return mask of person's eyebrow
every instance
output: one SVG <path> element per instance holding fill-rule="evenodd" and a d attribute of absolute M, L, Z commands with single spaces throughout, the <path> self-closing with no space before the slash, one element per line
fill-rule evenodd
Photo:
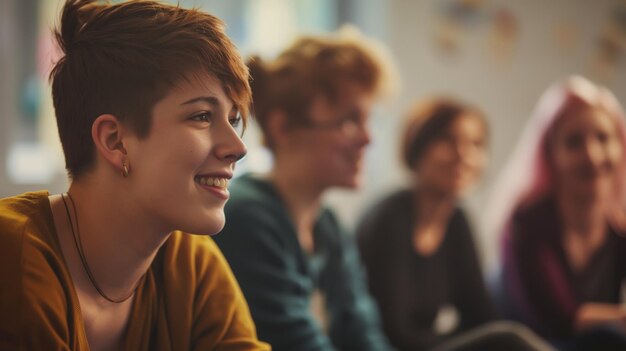
<path fill-rule="evenodd" d="M 221 107 L 221 105 L 220 100 L 213 96 L 200 96 L 191 99 L 180 104 L 183 105 L 195 104 L 193 103 L 203 102 L 207 103 L 216 107 Z"/>

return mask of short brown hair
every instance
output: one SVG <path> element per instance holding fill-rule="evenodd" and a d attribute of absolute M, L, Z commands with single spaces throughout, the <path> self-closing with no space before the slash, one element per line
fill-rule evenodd
<path fill-rule="evenodd" d="M 475 107 L 455 99 L 447 97 L 431 97 L 418 102 L 410 109 L 406 119 L 402 144 L 402 156 L 404 164 L 407 168 L 412 169 L 421 158 L 426 149 L 435 141 L 443 137 L 454 120 L 463 115 L 470 114 L 479 118 L 485 127 L 485 131 L 488 131 L 487 123 L 483 113 Z"/>
<path fill-rule="evenodd" d="M 232 100 L 244 117 L 247 113 L 251 94 L 248 82 L 248 72 L 235 47 L 224 32 L 224 24 L 220 19 L 195 9 L 187 9 L 150 1 L 135 1 L 117 4 L 98 4 L 91 0 L 68 0 L 62 11 L 60 27 L 55 31 L 56 40 L 65 54 L 55 65 L 50 75 L 53 99 L 59 133 L 65 156 L 68 174 L 75 178 L 91 167 L 95 159 L 95 147 L 91 137 L 91 127 L 95 119 L 101 114 L 113 114 L 123 122 L 128 124 L 139 137 L 146 137 L 150 131 L 152 108 L 177 82 L 201 71 L 214 75 L 221 81 L 228 97 Z"/>
<path fill-rule="evenodd" d="M 269 113 L 275 110 L 281 110 L 286 114 L 291 124 L 307 122 L 309 108 L 314 99 L 321 95 L 328 99 L 330 103 L 337 103 L 342 89 L 346 83 L 354 83 L 369 93 L 376 94 L 382 91 L 389 79 L 389 66 L 380 52 L 373 44 L 356 35 L 332 36 L 302 36 L 272 61 L 264 61 L 256 56 L 251 58 L 248 63 L 252 79 L 251 84 L 254 102 L 253 113 L 261 128 L 265 132 Z M 272 141 L 267 139 L 267 133 L 265 143 L 272 148 Z"/>

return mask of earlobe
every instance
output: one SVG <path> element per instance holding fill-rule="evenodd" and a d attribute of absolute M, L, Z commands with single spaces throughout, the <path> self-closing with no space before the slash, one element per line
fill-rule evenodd
<path fill-rule="evenodd" d="M 120 121 L 116 116 L 109 114 L 104 114 L 97 117 L 92 126 L 91 132 L 93 141 L 97 151 L 110 165 L 124 174 L 127 174 L 128 170 L 127 152 L 123 141 L 124 129 Z"/>

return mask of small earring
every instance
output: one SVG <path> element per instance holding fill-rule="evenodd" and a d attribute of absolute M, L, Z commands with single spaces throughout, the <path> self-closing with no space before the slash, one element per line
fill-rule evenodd
<path fill-rule="evenodd" d="M 129 167 L 126 162 L 127 161 L 123 161 L 122 168 L 122 172 L 121 172 L 124 178 L 128 177 L 129 175 Z"/>

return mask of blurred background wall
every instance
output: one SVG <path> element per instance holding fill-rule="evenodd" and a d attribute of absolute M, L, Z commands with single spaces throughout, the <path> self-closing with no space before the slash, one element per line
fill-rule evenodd
<path fill-rule="evenodd" d="M 491 186 L 510 154 L 536 101 L 544 89 L 554 81 L 573 73 L 581 74 L 613 90 L 622 103 L 626 103 L 626 0 L 620 0 L 367 0 L 180 0 L 183 7 L 197 6 L 222 18 L 227 24 L 229 34 L 245 55 L 257 53 L 270 58 L 300 33 L 322 33 L 333 31 L 347 23 L 354 24 L 362 33 L 384 43 L 397 64 L 401 79 L 401 89 L 395 98 L 377 106 L 371 120 L 374 140 L 367 155 L 366 185 L 357 192 L 335 191 L 328 196 L 328 201 L 338 212 L 348 227 L 352 227 L 363 211 L 374 201 L 388 192 L 405 184 L 405 173 L 400 165 L 398 154 L 398 137 L 404 112 L 415 99 L 438 93 L 452 95 L 480 106 L 487 114 L 491 127 L 491 163 L 483 181 L 469 194 L 464 204 L 472 218 L 484 264 L 488 269 L 497 263 L 497 239 L 495 233 L 489 233 L 482 221 Z M 31 190 L 48 189 L 52 192 L 65 191 L 67 184 L 46 75 L 58 54 L 52 44 L 50 30 L 56 22 L 62 0 L 1 0 L 0 5 L 0 198 Z M 245 136 L 251 153 L 240 165 L 238 172 L 266 170 L 271 162 L 269 155 L 260 147 L 258 131 L 253 126 Z"/>

